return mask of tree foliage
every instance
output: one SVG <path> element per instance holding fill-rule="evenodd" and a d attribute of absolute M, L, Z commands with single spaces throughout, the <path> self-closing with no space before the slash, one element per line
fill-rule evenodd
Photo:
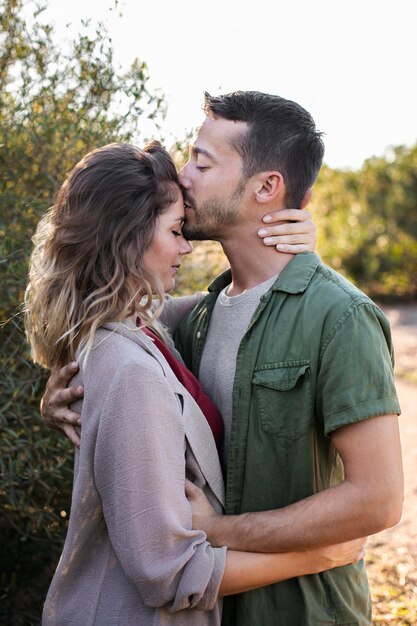
<path fill-rule="evenodd" d="M 319 231 L 319 251 L 327 263 L 344 274 L 371 296 L 377 298 L 417 298 L 417 144 L 409 148 L 402 146 L 395 147 L 384 156 L 369 158 L 360 170 L 352 172 L 323 168 L 315 188 L 314 201 L 315 213 Z"/>

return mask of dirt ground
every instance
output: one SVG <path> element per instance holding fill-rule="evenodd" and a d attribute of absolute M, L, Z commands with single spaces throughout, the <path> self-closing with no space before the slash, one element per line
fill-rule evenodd
<path fill-rule="evenodd" d="M 407 548 L 417 558 L 417 305 L 402 305 L 394 307 L 383 307 L 391 322 L 395 354 L 395 360 L 396 384 L 402 410 L 402 414 L 399 419 L 401 436 L 405 481 L 405 496 L 402 520 L 399 525 L 375 536 L 372 541 L 386 543 L 394 542 Z"/>
<path fill-rule="evenodd" d="M 381 306 L 390 319 L 393 336 L 396 363 L 395 368 L 397 389 L 403 414 L 399 418 L 402 446 L 405 483 L 405 495 L 402 520 L 397 526 L 377 534 L 368 540 L 368 571 L 373 597 L 374 625 L 417 626 L 417 305 Z"/>

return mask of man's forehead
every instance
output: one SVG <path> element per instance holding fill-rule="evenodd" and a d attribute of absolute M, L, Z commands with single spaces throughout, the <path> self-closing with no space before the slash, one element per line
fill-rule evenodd
<path fill-rule="evenodd" d="M 202 153 L 207 152 L 212 156 L 215 156 L 216 151 L 229 151 L 234 149 L 234 140 L 239 138 L 246 131 L 248 126 L 246 122 L 227 120 L 223 118 L 215 117 L 206 117 L 202 124 L 196 129 L 191 147 L 193 151 Z"/>

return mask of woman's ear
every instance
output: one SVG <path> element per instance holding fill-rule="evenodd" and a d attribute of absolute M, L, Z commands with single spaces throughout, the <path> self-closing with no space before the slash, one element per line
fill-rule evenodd
<path fill-rule="evenodd" d="M 284 198 L 285 194 L 285 186 L 283 176 L 278 171 L 274 171 L 270 172 L 264 172 L 256 177 L 255 194 L 256 199 L 259 203 L 263 204 L 271 202 L 272 200 L 276 201 L 277 199 Z"/>

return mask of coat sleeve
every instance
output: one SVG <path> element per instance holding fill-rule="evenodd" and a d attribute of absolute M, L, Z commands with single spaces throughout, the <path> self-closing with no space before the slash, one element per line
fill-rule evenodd
<path fill-rule="evenodd" d="M 97 436 L 94 464 L 95 479 L 102 500 L 104 515 L 113 548 L 127 578 L 135 584 L 145 604 L 152 607 L 165 607 L 172 612 L 187 609 L 211 610 L 215 604 L 225 564 L 225 548 L 213 548 L 207 541 L 205 533 L 192 529 L 191 509 L 184 493 L 185 469 L 185 436 L 179 399 L 169 386 L 158 366 L 149 368 L 133 363 L 116 372 L 103 405 Z"/>
<path fill-rule="evenodd" d="M 177 328 L 186 315 L 201 301 L 205 294 L 201 292 L 199 292 L 189 296 L 174 297 L 167 295 L 165 298 L 164 308 L 160 317 L 161 322 L 167 327 L 171 335 L 175 332 Z"/>

